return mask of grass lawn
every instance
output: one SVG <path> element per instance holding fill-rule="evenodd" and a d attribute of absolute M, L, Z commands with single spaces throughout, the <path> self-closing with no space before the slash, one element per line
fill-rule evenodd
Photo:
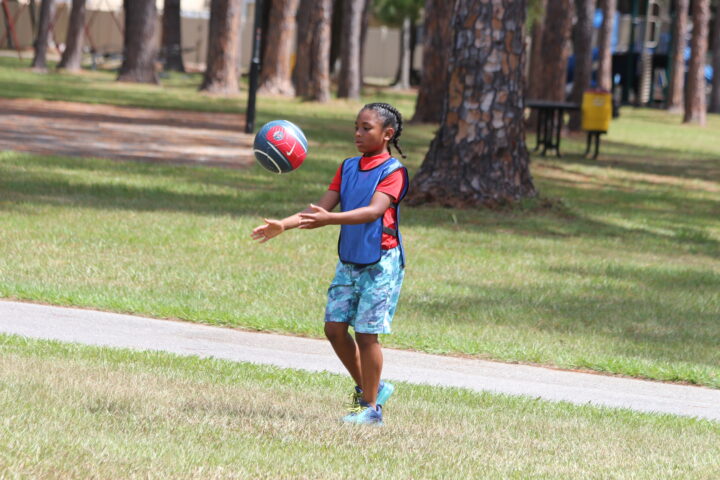
<path fill-rule="evenodd" d="M 425 388 L 402 383 L 386 409 L 386 426 L 379 428 L 340 424 L 343 398 L 351 387 L 348 378 L 329 374 L 316 374 L 215 360 L 79 346 L 0 335 L 0 410 L 5 412 L 0 423 L 0 470 L 13 478 L 304 478 L 345 479 L 349 478 L 504 479 L 715 479 L 720 471 L 720 424 L 667 415 L 648 415 L 628 411 L 575 406 L 516 397 L 472 393 L 458 389 Z"/>
<path fill-rule="evenodd" d="M 403 229 L 409 259 L 406 280 L 392 335 L 383 340 L 388 345 L 431 352 L 470 355 L 507 361 L 546 364 L 720 387 L 720 179 L 720 117 L 710 116 L 708 128 L 681 127 L 679 117 L 656 111 L 624 108 L 602 144 L 600 160 L 583 160 L 584 136 L 572 137 L 563 141 L 563 159 L 534 157 L 531 169 L 541 196 L 512 210 L 494 211 L 416 207 L 403 209 Z M 350 138 L 353 119 L 361 103 L 335 100 L 324 106 L 292 100 L 260 97 L 258 123 L 281 117 L 298 123 L 309 137 L 311 155 L 301 169 L 289 175 L 274 176 L 256 167 L 246 170 L 169 166 L 0 152 L 0 297 L 86 307 L 320 337 L 325 294 L 336 260 L 336 228 L 291 232 L 263 245 L 253 245 L 248 232 L 266 216 L 278 217 L 295 212 L 323 194 L 340 160 L 354 153 Z M 195 93 L 198 77 L 174 76 L 161 87 L 115 84 L 112 73 L 90 72 L 79 77 L 34 74 L 17 67 L 17 59 L 0 59 L 0 95 L 178 108 L 242 111 L 244 97 L 217 99 Z M 435 127 L 408 125 L 402 137 L 411 174 L 419 168 Z M 415 97 L 407 93 L 371 91 L 366 100 L 387 99 L 411 117 Z"/>

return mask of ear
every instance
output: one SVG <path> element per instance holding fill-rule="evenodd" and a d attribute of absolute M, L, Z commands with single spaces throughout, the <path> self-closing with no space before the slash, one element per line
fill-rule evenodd
<path fill-rule="evenodd" d="M 384 140 L 385 140 L 389 142 L 393 137 L 395 133 L 395 129 L 391 127 L 387 127 L 384 132 Z"/>

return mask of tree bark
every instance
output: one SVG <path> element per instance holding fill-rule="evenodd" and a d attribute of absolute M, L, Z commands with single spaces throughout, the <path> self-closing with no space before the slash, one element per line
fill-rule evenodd
<path fill-rule="evenodd" d="M 239 32 L 242 0 L 211 0 L 210 21 L 208 35 L 208 43 L 207 64 L 200 90 L 215 94 L 234 94 L 238 92 L 237 64 L 239 47 Z"/>
<path fill-rule="evenodd" d="M 529 156 L 525 141 L 525 129 L 523 124 L 525 43 L 523 30 L 527 3 L 523 0 L 489 0 L 485 2 L 458 0 L 455 6 L 452 26 L 455 33 L 449 64 L 448 88 L 442 123 L 417 175 L 413 178 L 408 200 L 411 204 L 430 203 L 451 207 L 498 206 L 511 204 L 522 198 L 536 195 L 529 169 Z"/>
<path fill-rule="evenodd" d="M 57 68 L 73 72 L 79 71 L 81 67 L 86 8 L 86 0 L 73 0 L 71 10 L 66 39 L 66 46 Z"/>
<path fill-rule="evenodd" d="M 297 18 L 298 26 L 296 62 L 293 74 L 296 95 L 319 102 L 327 102 L 330 98 L 330 28 L 333 0 L 301 0 Z"/>
<path fill-rule="evenodd" d="M 440 123 L 442 119 L 443 107 L 447 90 L 447 75 L 453 38 L 452 25 L 452 17 L 455 0 L 426 0 L 425 7 L 422 72 L 415 113 L 411 122 Z"/>
<path fill-rule="evenodd" d="M 616 0 L 600 0 L 602 3 L 603 21 L 598 36 L 599 58 L 598 75 L 598 87 L 603 90 L 610 92 L 613 86 L 612 71 L 612 35 L 616 11 Z"/>
<path fill-rule="evenodd" d="M 343 11 L 343 35 L 341 41 L 341 67 L 338 82 L 338 97 L 343 98 L 359 99 L 362 85 L 360 77 L 361 73 L 361 57 L 362 17 L 365 6 L 365 2 L 356 0 L 344 0 Z"/>
<path fill-rule="evenodd" d="M 181 0 L 164 0 L 162 23 L 162 35 L 161 39 L 163 64 L 164 70 L 169 71 L 185 72 L 184 63 L 182 53 L 181 28 Z"/>
<path fill-rule="evenodd" d="M 595 11 L 595 0 L 575 0 L 576 22 L 573 28 L 573 46 L 575 61 L 575 67 L 573 79 L 573 86 L 570 98 L 571 102 L 581 104 L 584 92 L 590 87 L 592 68 L 592 51 L 593 19 Z M 573 131 L 579 131 L 581 128 L 581 112 L 575 111 L 570 114 L 569 129 Z"/>
<path fill-rule="evenodd" d="M 122 81 L 142 83 L 159 83 L 158 77 L 155 67 L 155 62 L 157 58 L 157 49 L 154 41 L 157 16 L 157 8 L 154 0 L 124 0 L 125 14 L 125 28 L 123 60 L 117 80 Z"/>
<path fill-rule="evenodd" d="M 571 0 L 552 0 L 547 2 L 542 41 L 542 56 L 539 80 L 540 84 L 539 99 L 546 100 L 563 101 L 566 97 L 565 93 L 567 72 L 567 63 L 569 55 L 569 45 L 573 4 Z"/>
<path fill-rule="evenodd" d="M 410 38 L 411 36 L 411 28 L 414 28 L 409 17 L 406 17 L 403 21 L 400 38 L 400 56 L 394 86 L 401 89 L 407 89 L 410 87 L 411 59 L 412 55 Z"/>
<path fill-rule="evenodd" d="M 295 18 L 298 8 L 299 0 L 273 0 L 270 12 L 270 23 L 265 37 L 271 40 L 267 43 L 258 89 L 259 93 L 290 96 L 296 95 L 292 81 L 292 67 L 291 63 L 293 43 L 296 33 L 296 22 Z"/>
<path fill-rule="evenodd" d="M 688 16 L 689 0 L 676 0 L 676 7 L 675 18 L 672 27 L 673 48 L 669 59 L 671 68 L 668 90 L 668 98 L 666 108 L 670 111 L 679 112 L 683 109 L 684 103 L 685 73 L 685 64 L 684 53 L 686 45 L 686 38 L 688 26 Z"/>
<path fill-rule="evenodd" d="M 54 0 L 42 0 L 39 17 L 37 34 L 34 44 L 34 56 L 31 67 L 37 70 L 45 71 L 47 68 L 47 62 L 46 58 L 50 32 L 50 26 L 52 19 L 54 7 Z"/>
<path fill-rule="evenodd" d="M 717 4 L 718 8 L 716 9 L 714 22 L 713 26 L 712 57 L 713 76 L 711 93 L 709 107 L 709 112 L 714 113 L 720 113 L 720 4 Z"/>
<path fill-rule="evenodd" d="M 526 84 L 527 98 L 532 99 L 539 99 L 541 94 L 541 83 L 540 81 L 543 56 L 542 53 L 542 42 L 544 27 L 544 13 L 546 9 L 547 0 L 541 0 L 543 15 L 535 20 L 532 27 L 532 41 L 530 54 L 528 76 Z"/>
<path fill-rule="evenodd" d="M 710 7 L 709 0 L 693 0 L 692 12 L 693 30 L 691 42 L 691 55 L 688 69 L 684 119 L 682 123 L 693 123 L 704 126 L 706 122 L 706 100 L 704 70 L 708 44 L 708 25 L 710 18 Z"/>

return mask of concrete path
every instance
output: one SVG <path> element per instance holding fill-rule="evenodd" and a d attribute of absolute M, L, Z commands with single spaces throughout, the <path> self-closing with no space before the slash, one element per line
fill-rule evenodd
<path fill-rule="evenodd" d="M 314 371 L 346 373 L 326 341 L 271 334 L 259 333 L 180 322 L 152 319 L 135 316 L 7 301 L 0 301 L 0 333 L 102 346 L 165 351 L 183 355 L 194 355 Z M 384 349 L 385 357 L 384 378 L 414 383 L 467 388 L 472 390 L 535 397 L 553 401 L 567 401 L 573 403 L 626 408 L 646 412 L 657 412 L 696 417 L 720 421 L 720 390 L 536 367 Z"/>

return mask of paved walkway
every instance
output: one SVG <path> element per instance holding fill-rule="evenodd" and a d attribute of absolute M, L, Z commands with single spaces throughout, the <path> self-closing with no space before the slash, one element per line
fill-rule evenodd
<path fill-rule="evenodd" d="M 244 133 L 245 115 L 163 110 L 28 99 L 0 99 L 0 150 L 16 150 L 48 155 L 85 156 L 177 164 L 198 164 L 242 168 L 253 163 L 252 143 L 254 136 Z"/>
<path fill-rule="evenodd" d="M 246 331 L 88 310 L 57 307 L 0 300 L 0 333 L 102 346 L 165 351 L 183 355 L 194 355 L 314 371 L 346 373 L 326 341 Z M 472 359 L 449 357 L 389 349 L 385 349 L 384 378 L 406 382 L 467 388 L 472 390 L 534 397 L 554 401 L 628 408 L 645 412 L 658 412 L 697 417 L 720 421 L 720 390 L 593 374 L 564 371 L 538 367 L 498 363 Z"/>

